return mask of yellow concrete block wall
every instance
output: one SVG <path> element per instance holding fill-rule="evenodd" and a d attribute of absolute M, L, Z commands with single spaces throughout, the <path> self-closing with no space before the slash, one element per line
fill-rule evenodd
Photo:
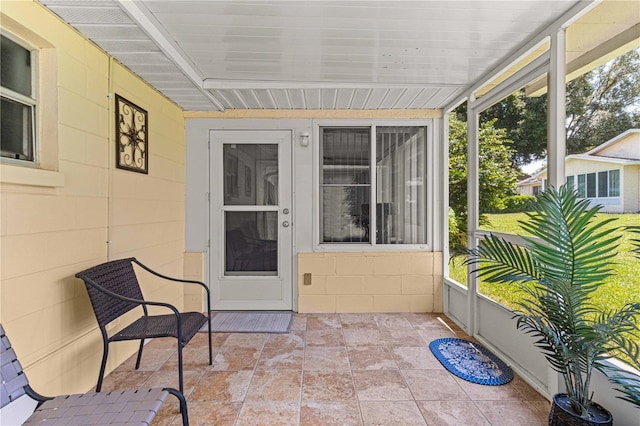
<path fill-rule="evenodd" d="M 300 312 L 442 312 L 442 252 L 395 251 L 393 252 L 342 252 L 298 253 L 298 308 Z M 304 274 L 311 274 L 311 285 L 304 285 Z"/>
<path fill-rule="evenodd" d="M 102 341 L 84 286 L 73 276 L 76 272 L 111 259 L 134 256 L 144 263 L 164 274 L 181 278 L 184 272 L 185 158 L 184 121 L 181 110 L 34 0 L 2 2 L 0 21 L 1 28 L 41 49 L 39 76 L 47 81 L 46 103 L 42 104 L 40 137 L 41 157 L 49 160 L 41 166 L 63 176 L 63 185 L 28 185 L 4 182 L 0 184 L 0 320 L 6 328 L 34 388 L 45 394 L 84 392 L 95 386 L 102 352 Z M 149 115 L 149 174 L 145 175 L 115 168 L 114 123 L 114 100 L 110 93 L 117 93 L 147 110 Z M 168 300 L 182 308 L 184 297 L 182 287 L 144 278 L 143 290 L 148 298 Z M 137 344 L 117 343 L 110 346 L 108 370 L 113 369 L 135 351 Z"/>

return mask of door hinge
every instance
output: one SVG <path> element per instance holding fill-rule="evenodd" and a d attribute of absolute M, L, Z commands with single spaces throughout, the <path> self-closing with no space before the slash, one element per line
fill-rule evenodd
<path fill-rule="evenodd" d="M 210 192 L 207 192 L 207 199 L 210 203 Z"/>
<path fill-rule="evenodd" d="M 207 244 L 206 247 L 209 248 L 210 248 L 210 240 L 211 239 L 207 240 Z"/>
<path fill-rule="evenodd" d="M 208 140 L 208 149 L 210 149 L 211 142 L 212 141 Z"/>

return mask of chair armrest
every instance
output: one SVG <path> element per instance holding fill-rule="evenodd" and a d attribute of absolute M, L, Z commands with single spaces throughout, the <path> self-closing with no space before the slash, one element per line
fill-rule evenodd
<path fill-rule="evenodd" d="M 148 272 L 158 277 L 176 282 L 186 283 L 191 284 L 195 284 L 199 285 L 204 288 L 208 296 L 210 291 L 209 289 L 203 282 L 194 280 L 185 280 L 167 276 L 159 273 L 151 269 L 136 259 L 134 257 L 132 261 L 141 267 Z"/>
<path fill-rule="evenodd" d="M 207 312 L 211 313 L 210 299 L 211 301 L 210 294 L 210 290 L 203 282 L 194 280 L 185 280 L 167 276 L 159 273 L 151 269 L 147 266 L 143 264 L 135 258 L 132 258 L 132 261 L 148 272 L 154 275 L 167 280 L 184 283 L 191 284 L 195 284 L 201 286 L 205 290 L 207 297 L 206 296 L 208 309 Z"/>

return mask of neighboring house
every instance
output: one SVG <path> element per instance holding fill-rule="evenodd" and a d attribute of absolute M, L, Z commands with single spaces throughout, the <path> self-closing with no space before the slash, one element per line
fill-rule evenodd
<path fill-rule="evenodd" d="M 630 212 L 640 212 L 640 129 L 631 129 L 583 154 L 568 155 L 565 160 L 566 176 L 567 183 L 576 187 L 580 195 L 591 200 L 593 204 L 599 204 L 603 206 L 603 211 L 611 213 Z M 543 169 L 518 183 L 518 193 L 525 195 L 536 195 L 546 187 L 547 170 Z"/>

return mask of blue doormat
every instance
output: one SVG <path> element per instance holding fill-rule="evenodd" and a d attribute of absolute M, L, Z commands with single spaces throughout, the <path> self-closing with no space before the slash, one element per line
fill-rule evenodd
<path fill-rule="evenodd" d="M 467 340 L 455 338 L 443 338 L 432 341 L 429 345 L 430 350 L 445 368 L 453 374 L 465 380 L 475 383 L 492 386 L 505 384 L 509 382 L 513 379 L 513 372 L 505 363 L 488 350 L 479 344 L 471 342 Z"/>

